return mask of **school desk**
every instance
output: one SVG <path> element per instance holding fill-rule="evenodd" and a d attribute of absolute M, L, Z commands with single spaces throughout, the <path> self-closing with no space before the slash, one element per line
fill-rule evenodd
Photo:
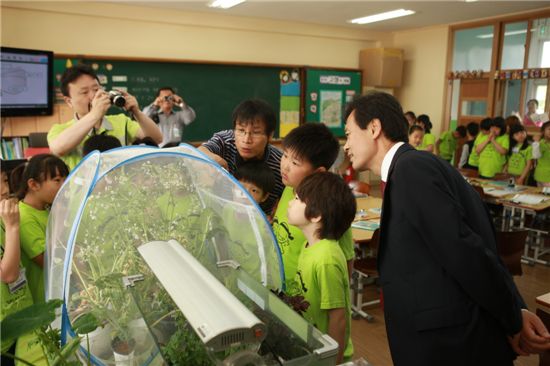
<path fill-rule="evenodd" d="M 477 185 L 483 188 L 485 200 L 490 203 L 502 205 L 502 218 L 501 230 L 527 229 L 530 232 L 526 243 L 522 259 L 527 263 L 531 264 L 538 263 L 546 265 L 550 265 L 550 261 L 540 259 L 545 255 L 550 253 L 550 248 L 545 246 L 545 238 L 550 235 L 550 227 L 544 225 L 533 226 L 526 223 L 530 222 L 534 222 L 536 216 L 550 208 L 550 191 L 545 191 L 541 187 L 521 186 L 520 185 L 508 186 L 508 182 L 504 181 L 498 181 L 474 178 L 468 180 L 473 185 Z"/>
<path fill-rule="evenodd" d="M 550 309 L 550 292 L 543 295 L 536 297 L 536 303 L 543 306 L 548 307 L 546 308 Z"/>
<path fill-rule="evenodd" d="M 357 205 L 357 211 L 356 220 L 353 222 L 364 221 L 370 223 L 379 223 L 382 204 L 382 199 L 377 197 L 368 196 L 366 197 L 359 197 L 356 199 Z M 369 242 L 372 237 L 374 230 L 359 229 L 352 226 L 352 235 L 354 242 L 359 243 Z"/>

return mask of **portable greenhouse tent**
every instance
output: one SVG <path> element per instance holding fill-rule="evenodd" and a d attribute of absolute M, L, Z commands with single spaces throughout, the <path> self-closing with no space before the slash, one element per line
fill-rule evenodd
<path fill-rule="evenodd" d="M 75 335 L 71 325 L 78 317 L 93 314 L 101 326 L 88 334 L 90 346 L 87 353 L 87 340 L 81 342 L 81 356 L 90 358 L 94 365 L 221 364 L 302 365 L 312 362 L 318 365 L 333 365 L 338 345 L 305 321 L 270 291 L 283 288 L 284 276 L 280 253 L 268 220 L 245 189 L 226 171 L 199 151 L 188 145 L 164 149 L 142 146 L 124 147 L 104 153 L 92 152 L 71 173 L 53 203 L 47 230 L 46 251 L 46 297 L 63 299 L 61 325 L 63 341 Z M 229 291 L 216 310 L 207 305 L 199 312 L 208 318 L 208 312 L 217 311 L 211 318 L 223 319 L 223 309 L 231 294 L 244 305 L 240 311 L 250 313 L 247 320 L 255 319 L 253 333 L 265 329 L 267 334 L 257 334 L 253 342 L 244 342 L 237 332 L 225 332 L 221 348 L 207 347 L 197 336 L 196 324 L 185 318 L 181 305 L 190 306 L 178 292 L 177 306 L 172 292 L 167 291 L 155 275 L 162 271 L 164 283 L 191 280 L 172 257 L 159 254 L 169 244 L 175 252 L 188 253 L 194 258 L 195 274 L 202 272 L 201 266 L 212 274 L 210 283 L 218 281 Z M 175 288 L 196 288 L 195 293 L 184 294 L 195 304 L 200 303 L 197 286 L 175 286 Z M 156 257 L 155 273 L 151 272 L 152 257 Z M 198 332 L 207 332 L 208 328 L 199 323 Z M 151 252 L 151 245 L 161 248 L 158 252 Z M 158 258 L 170 263 L 163 267 Z"/>

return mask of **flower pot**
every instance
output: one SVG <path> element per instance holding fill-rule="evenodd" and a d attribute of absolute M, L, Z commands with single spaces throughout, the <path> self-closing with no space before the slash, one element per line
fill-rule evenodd
<path fill-rule="evenodd" d="M 112 347 L 115 360 L 115 366 L 134 366 L 134 356 L 135 340 L 131 339 L 127 341 L 122 341 L 117 336 L 111 343 L 111 347 Z"/>

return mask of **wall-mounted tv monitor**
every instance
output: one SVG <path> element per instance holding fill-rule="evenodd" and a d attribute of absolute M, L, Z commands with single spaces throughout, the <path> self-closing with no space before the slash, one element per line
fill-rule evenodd
<path fill-rule="evenodd" d="M 53 110 L 53 52 L 47 51 L 13 48 L 5 47 L 0 47 L 1 90 L 0 95 L 1 116 L 22 116 L 51 115 Z"/>

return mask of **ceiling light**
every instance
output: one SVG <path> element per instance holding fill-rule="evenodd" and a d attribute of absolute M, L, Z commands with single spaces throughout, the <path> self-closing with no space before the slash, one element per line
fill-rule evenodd
<path fill-rule="evenodd" d="M 356 24 L 364 24 L 376 22 L 395 18 L 410 15 L 415 13 L 415 11 L 402 9 L 391 11 L 364 17 L 353 19 L 348 22 Z"/>
<path fill-rule="evenodd" d="M 467 3 L 477 2 L 479 0 L 463 0 Z"/>
<path fill-rule="evenodd" d="M 216 0 L 207 5 L 210 7 L 226 9 L 233 7 L 244 2 L 246 0 Z"/>
<path fill-rule="evenodd" d="M 515 31 L 509 31 L 504 33 L 504 36 L 510 36 L 514 35 L 523 34 L 527 33 L 527 30 L 517 30 Z M 476 36 L 477 38 L 484 39 L 493 38 L 493 34 L 484 34 Z"/>

